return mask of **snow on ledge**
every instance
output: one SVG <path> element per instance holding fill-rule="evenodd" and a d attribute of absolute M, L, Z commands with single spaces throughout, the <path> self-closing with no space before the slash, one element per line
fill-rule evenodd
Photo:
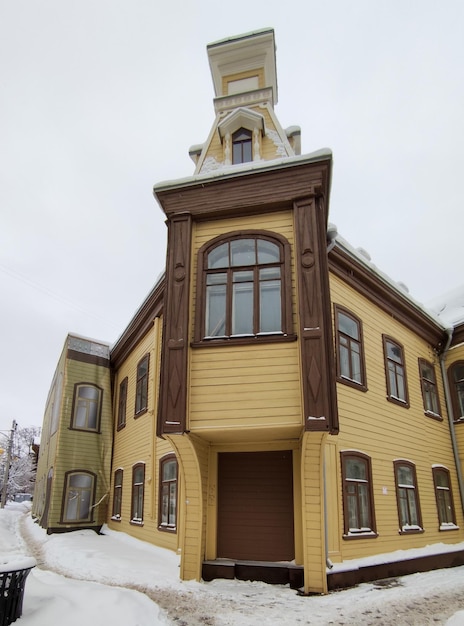
<path fill-rule="evenodd" d="M 12 572 L 15 571 L 32 568 L 36 566 L 36 561 L 33 557 L 29 557 L 19 554 L 0 555 L 0 573 Z"/>
<path fill-rule="evenodd" d="M 464 542 L 456 544 L 448 544 L 440 543 L 428 545 L 422 548 L 418 548 L 406 550 L 398 550 L 393 552 L 380 554 L 358 559 L 346 560 L 340 563 L 333 563 L 333 567 L 326 570 L 331 573 L 355 570 L 369 566 L 378 565 L 408 560 L 420 557 L 460 551 L 464 550 Z"/>

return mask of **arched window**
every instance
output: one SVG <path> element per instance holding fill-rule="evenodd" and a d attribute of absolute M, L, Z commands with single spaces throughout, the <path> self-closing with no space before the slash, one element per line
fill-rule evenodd
<path fill-rule="evenodd" d="M 132 495 L 131 518 L 131 523 L 138 524 L 142 524 L 143 522 L 144 489 L 145 473 L 145 463 L 139 463 L 133 467 L 132 482 Z"/>
<path fill-rule="evenodd" d="M 149 361 L 149 356 L 147 353 L 138 364 L 137 367 L 136 381 L 135 416 L 136 417 L 147 411 L 148 405 L 148 383 Z"/>
<path fill-rule="evenodd" d="M 92 510 L 91 506 L 94 500 L 95 484 L 95 476 L 93 473 L 81 471 L 73 471 L 67 473 L 65 479 L 65 491 L 64 496 L 62 521 L 66 523 L 75 522 L 92 522 Z"/>
<path fill-rule="evenodd" d="M 123 469 L 117 469 L 114 474 L 113 496 L 113 500 L 112 519 L 119 520 L 121 519 L 122 501 Z"/>
<path fill-rule="evenodd" d="M 177 527 L 177 507 L 178 485 L 178 465 L 175 455 L 168 455 L 160 460 L 159 489 L 159 510 L 158 525 L 161 530 L 166 530 L 175 531 Z"/>
<path fill-rule="evenodd" d="M 439 530 L 452 530 L 457 528 L 456 523 L 456 518 L 452 493 L 451 487 L 450 474 L 448 469 L 442 466 L 437 466 L 432 469 L 435 489 L 436 502 L 439 521 Z"/>
<path fill-rule="evenodd" d="M 464 420 L 464 361 L 459 361 L 452 364 L 448 370 L 448 376 L 449 380 L 452 404 L 454 421 Z"/>
<path fill-rule="evenodd" d="M 415 467 L 411 462 L 403 460 L 398 460 L 394 462 L 395 479 L 397 498 L 398 511 L 400 528 L 400 533 L 422 531 L 422 525 Z"/>
<path fill-rule="evenodd" d="M 218 238 L 200 251 L 199 260 L 198 291 L 201 298 L 198 304 L 197 313 L 196 340 L 205 340 L 239 338 L 253 338 L 288 335 L 291 322 L 291 295 L 288 291 L 290 283 L 289 276 L 289 245 L 283 238 L 269 234 L 260 234 L 249 231 Z"/>
<path fill-rule="evenodd" d="M 419 358 L 419 369 L 424 409 L 426 414 L 436 418 L 440 418 L 440 405 L 436 378 L 434 365 L 425 360 L 426 359 Z"/>
<path fill-rule="evenodd" d="M 371 466 L 371 460 L 368 456 L 356 451 L 341 452 L 341 458 L 343 485 L 344 532 L 344 538 L 362 536 L 376 536 Z"/>
<path fill-rule="evenodd" d="M 404 351 L 402 346 L 390 337 L 383 335 L 384 351 L 385 366 L 387 390 L 387 399 L 390 401 L 409 408 L 409 402 L 405 362 Z"/>
<path fill-rule="evenodd" d="M 252 161 L 252 132 L 244 128 L 241 128 L 232 134 L 232 163 L 235 164 L 250 162 Z"/>
<path fill-rule="evenodd" d="M 101 409 L 103 390 L 98 386 L 88 383 L 79 383 L 74 386 L 73 408 L 72 415 L 72 428 L 74 429 L 98 432 L 100 428 Z"/>
<path fill-rule="evenodd" d="M 335 304 L 335 319 L 337 350 L 337 375 L 339 380 L 350 385 L 358 388 L 367 389 L 366 384 L 364 352 L 362 329 L 361 321 L 353 314 L 347 310 Z"/>

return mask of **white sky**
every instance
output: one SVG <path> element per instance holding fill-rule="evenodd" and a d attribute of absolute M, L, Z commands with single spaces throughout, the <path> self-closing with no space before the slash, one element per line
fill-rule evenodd
<path fill-rule="evenodd" d="M 324 596 L 302 597 L 287 586 L 232 580 L 216 580 L 209 583 L 179 581 L 179 557 L 169 551 L 103 527 L 103 536 L 87 530 L 51 535 L 32 522 L 27 505 L 10 504 L 0 512 L 0 571 L 7 571 L 16 562 L 24 561 L 24 555 L 35 555 L 41 565 L 32 570 L 26 581 L 21 626 L 81 626 L 86 623 L 95 626 L 164 626 L 168 624 L 214 624 L 218 626 L 292 626 L 309 623 L 315 626 L 374 624 L 445 624 L 449 626 L 464 626 L 463 594 L 464 588 L 464 566 L 401 577 L 389 588 L 370 583 Z M 438 544 L 424 548 L 382 555 L 344 563 L 353 567 L 405 558 L 463 549 L 463 544 L 454 545 Z M 152 600 L 160 602 L 160 597 L 172 610 L 169 620 Z"/>
<path fill-rule="evenodd" d="M 214 118 L 212 85 L 206 53 L 206 43 L 269 26 L 276 30 L 279 99 L 276 112 L 282 126 L 301 125 L 303 153 L 330 146 L 334 154 L 330 219 L 352 245 L 368 249 L 374 263 L 394 279 L 405 282 L 416 299 L 423 302 L 463 283 L 458 255 L 463 227 L 461 181 L 464 170 L 463 127 L 464 3 L 460 0 L 365 0 L 316 2 L 312 0 L 237 0 L 227 6 L 214 2 L 122 0 L 0 0 L 0 430 L 7 430 L 15 418 L 21 426 L 40 425 L 48 390 L 68 330 L 112 342 L 119 336 L 165 266 L 165 219 L 151 194 L 154 183 L 193 174 L 188 147 L 206 140 Z"/>

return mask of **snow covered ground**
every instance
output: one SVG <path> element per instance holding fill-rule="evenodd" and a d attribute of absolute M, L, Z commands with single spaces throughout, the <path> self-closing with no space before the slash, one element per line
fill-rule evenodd
<path fill-rule="evenodd" d="M 167 626 L 252 626 L 339 625 L 424 626 L 428 624 L 464 625 L 464 567 L 440 570 L 369 584 L 323 596 L 301 597 L 288 587 L 237 581 L 214 581 L 209 583 L 183 582 L 179 580 L 179 558 L 172 553 L 105 528 L 102 536 L 90 530 L 49 536 L 31 520 L 28 504 L 9 504 L 0 514 L 0 563 L 17 555 L 34 557 L 38 563 L 27 579 L 22 616 L 17 626 L 107 626 Z"/>

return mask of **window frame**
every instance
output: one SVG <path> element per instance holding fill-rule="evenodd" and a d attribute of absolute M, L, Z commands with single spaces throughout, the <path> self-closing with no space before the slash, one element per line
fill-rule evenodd
<path fill-rule="evenodd" d="M 232 153 L 232 163 L 233 165 L 249 163 L 253 161 L 253 132 L 249 129 L 242 126 L 232 133 L 231 137 Z M 244 154 L 244 149 L 245 145 L 249 150 L 249 154 L 250 158 L 244 158 L 244 156 L 249 156 Z M 236 146 L 239 146 L 240 155 L 240 159 L 236 160 Z M 240 139 L 236 139 L 240 134 L 246 135 L 246 138 Z"/>
<path fill-rule="evenodd" d="M 387 394 L 387 400 L 405 408 L 410 408 L 406 365 L 404 347 L 397 341 L 393 338 L 387 335 L 382 335 L 383 340 L 385 373 Z M 398 369 L 402 368 L 404 391 L 404 399 L 392 393 L 390 377 L 390 363 L 394 364 L 395 376 L 395 380 L 398 381 Z M 399 363 L 388 356 L 388 344 L 390 344 L 399 350 L 401 362 Z"/>
<path fill-rule="evenodd" d="M 458 389 L 458 384 L 463 384 L 464 387 L 464 378 L 457 381 L 455 379 L 454 372 L 457 367 L 464 367 L 464 360 L 458 360 L 449 365 L 447 372 L 450 391 L 452 412 L 453 412 L 453 422 L 457 424 L 464 423 L 464 410 L 462 411 L 460 407 L 461 405 L 459 398 L 460 393 Z M 464 388 L 463 392 L 462 404 L 464 405 Z"/>
<path fill-rule="evenodd" d="M 114 521 L 121 521 L 122 505 L 123 483 L 123 478 L 124 472 L 122 468 L 117 468 L 114 473 L 113 493 L 112 514 L 111 519 Z M 117 480 L 120 476 L 120 481 Z"/>
<path fill-rule="evenodd" d="M 419 372 L 424 410 L 425 415 L 442 422 L 443 418 L 441 414 L 441 408 L 436 375 L 434 364 L 423 358 L 418 359 Z M 430 395 L 431 394 L 435 398 L 437 411 L 435 411 L 427 406 Z M 424 376 L 423 368 L 425 367 L 430 368 L 434 379 Z"/>
<path fill-rule="evenodd" d="M 363 330 L 362 321 L 354 314 L 346 308 L 335 303 L 334 308 L 335 335 L 336 345 L 336 364 L 337 380 L 342 383 L 352 387 L 363 391 L 367 391 L 367 384 L 365 358 Z M 355 379 L 347 376 L 342 373 L 342 367 L 341 350 L 342 346 L 341 337 L 347 337 L 349 345 L 347 348 L 349 354 L 350 366 L 350 370 L 352 361 L 351 359 L 352 349 L 351 343 L 356 343 L 359 347 L 360 374 L 361 378 L 359 382 Z M 358 329 L 359 339 L 357 340 L 340 330 L 339 319 L 340 314 L 344 315 L 352 320 L 356 324 Z"/>
<path fill-rule="evenodd" d="M 150 354 L 146 353 L 139 361 L 137 365 L 136 374 L 135 404 L 134 416 L 136 419 L 148 411 L 149 376 Z M 140 369 L 146 361 L 146 372 L 140 376 Z M 143 402 L 143 396 L 145 396 L 145 402 Z"/>
<path fill-rule="evenodd" d="M 193 347 L 202 347 L 216 345 L 256 344 L 256 340 L 263 343 L 287 341 L 293 341 L 297 338 L 293 331 L 291 266 L 291 251 L 289 242 L 280 234 L 262 230 L 244 230 L 240 231 L 233 231 L 214 238 L 203 245 L 197 253 L 196 308 Z M 281 296 L 281 331 L 267 332 L 245 335 L 206 336 L 206 298 L 207 276 L 216 272 L 208 269 L 208 255 L 216 248 L 224 244 L 243 239 L 261 239 L 277 245 L 280 251 L 280 260 L 274 264 L 268 264 L 272 267 L 280 265 Z M 231 282 L 228 281 L 226 291 L 227 314 L 226 325 L 231 324 Z M 255 296 L 253 306 L 253 317 L 255 321 L 259 314 L 259 307 L 257 307 L 257 298 Z M 225 273 L 232 273 L 232 265 L 221 269 Z M 252 268 L 266 267 L 266 265 L 243 266 Z"/>
<path fill-rule="evenodd" d="M 371 457 L 359 451 L 353 450 L 340 451 L 341 468 L 344 534 L 342 539 L 357 539 L 376 538 L 378 535 L 376 528 L 375 508 L 373 487 L 372 474 L 372 466 Z M 367 510 L 369 518 L 369 526 L 354 529 L 349 527 L 350 509 L 348 489 L 348 484 L 360 484 L 360 479 L 348 478 L 346 474 L 347 466 L 348 462 L 351 458 L 361 460 L 365 465 L 367 478 L 363 480 L 367 487 Z M 360 494 L 357 488 L 356 499 L 358 506 L 359 504 Z"/>
<path fill-rule="evenodd" d="M 415 464 L 410 461 L 403 459 L 398 459 L 393 462 L 394 467 L 395 487 L 397 502 L 397 506 L 399 526 L 399 534 L 415 534 L 424 532 L 423 527 L 417 478 L 416 469 Z M 405 493 L 414 493 L 414 497 L 417 519 L 417 524 L 403 523 L 402 516 L 401 497 L 400 490 L 405 490 Z M 398 470 L 402 467 L 408 467 L 412 472 L 413 485 L 406 485 L 399 482 L 398 475 Z M 406 500 L 408 510 L 409 522 L 411 517 L 409 494 Z"/>
<path fill-rule="evenodd" d="M 131 501 L 131 517 L 130 524 L 142 526 L 144 519 L 144 508 L 145 486 L 145 463 L 139 462 L 132 467 L 132 478 Z M 135 483 L 136 474 L 137 470 L 142 470 L 142 480 Z M 141 516 L 135 515 L 135 514 L 140 512 L 136 508 L 138 509 L 138 505 L 141 501 Z M 134 504 L 136 497 L 138 501 L 137 508 Z"/>
<path fill-rule="evenodd" d="M 118 399 L 117 428 L 118 432 L 126 426 L 127 408 L 128 377 L 126 376 L 121 382 L 119 386 Z"/>
<path fill-rule="evenodd" d="M 433 480 L 439 526 L 439 531 L 446 531 L 460 529 L 458 528 L 453 496 L 450 471 L 444 466 L 438 465 L 433 467 L 432 468 Z M 441 493 L 448 493 L 448 506 L 450 510 L 450 515 L 451 521 L 442 518 L 441 500 L 442 500 Z M 441 473 L 447 478 L 447 487 L 438 484 L 438 474 Z M 443 502 L 446 506 L 446 497 Z M 448 515 L 444 516 L 448 519 Z"/>
<path fill-rule="evenodd" d="M 97 478 L 96 474 L 87 470 L 81 469 L 74 469 L 66 472 L 64 476 L 63 494 L 62 501 L 62 507 L 60 523 L 65 524 L 94 524 L 94 507 Z M 70 481 L 73 476 L 81 476 L 83 475 L 91 478 L 91 483 L 89 488 L 85 488 L 85 492 L 89 492 L 89 498 L 88 515 L 84 518 L 72 519 L 74 518 L 67 517 L 68 511 L 68 497 L 70 489 Z M 73 489 L 78 489 L 81 494 L 81 488 L 77 487 L 73 487 Z"/>
<path fill-rule="evenodd" d="M 82 432 L 97 433 L 97 434 L 101 433 L 101 418 L 104 389 L 94 383 L 82 381 L 74 384 L 71 414 L 71 419 L 70 430 L 77 430 Z M 96 414 L 96 428 L 84 427 L 76 425 L 77 412 L 79 408 L 79 390 L 84 388 L 91 388 L 98 391 L 98 397 L 96 403 L 97 407 Z M 89 416 L 89 402 L 87 402 L 86 413 L 86 424 L 88 424 Z"/>
<path fill-rule="evenodd" d="M 175 453 L 170 453 L 160 459 L 159 464 L 158 506 L 158 529 L 161 531 L 175 533 L 177 532 L 178 509 L 179 493 L 179 467 Z M 173 524 L 163 522 L 163 498 L 165 485 L 169 485 L 168 490 L 168 511 L 170 510 L 171 498 L 171 485 L 175 483 L 175 523 Z M 172 463 L 174 461 L 176 465 L 176 475 L 175 479 L 164 479 L 164 468 L 168 463 Z"/>

